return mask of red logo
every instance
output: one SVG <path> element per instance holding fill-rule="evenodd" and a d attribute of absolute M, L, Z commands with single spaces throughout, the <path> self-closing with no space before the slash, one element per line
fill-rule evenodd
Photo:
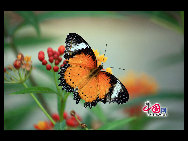
<path fill-rule="evenodd" d="M 160 104 L 158 103 L 157 103 L 152 106 L 150 106 L 150 102 L 148 101 L 144 104 L 147 105 L 143 107 L 143 111 L 145 112 L 149 112 L 148 113 L 148 116 L 164 116 L 168 115 L 166 113 L 166 109 L 168 108 L 161 108 Z M 151 110 L 153 113 L 150 113 L 149 111 Z"/>
<path fill-rule="evenodd" d="M 157 104 L 153 105 L 153 106 L 149 108 L 150 107 L 146 106 L 143 108 L 143 111 L 150 111 L 148 110 L 152 109 L 152 112 L 155 113 L 160 113 L 160 105 L 158 104 Z"/>

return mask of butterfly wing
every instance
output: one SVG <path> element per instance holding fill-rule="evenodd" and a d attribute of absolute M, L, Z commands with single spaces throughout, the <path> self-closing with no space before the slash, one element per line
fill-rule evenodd
<path fill-rule="evenodd" d="M 129 95 L 127 90 L 123 84 L 113 75 L 109 73 L 104 71 L 101 71 L 97 74 L 99 75 L 94 76 L 90 79 L 87 80 L 87 84 L 84 85 L 84 87 L 80 88 L 76 94 L 77 99 L 78 97 L 84 100 L 85 100 L 84 107 L 90 106 L 88 107 L 92 108 L 92 106 L 96 106 L 96 104 L 100 101 L 104 102 L 102 103 L 111 102 L 115 102 L 119 104 L 122 104 L 127 102 L 129 98 Z"/>
<path fill-rule="evenodd" d="M 96 56 L 95 56 L 93 51 L 86 41 L 80 36 L 78 34 L 74 33 L 69 33 L 69 34 L 66 39 L 66 49 L 65 54 L 64 56 L 68 63 L 62 67 L 60 73 L 59 71 L 60 77 L 59 79 L 61 84 L 58 85 L 63 87 L 61 88 L 69 92 L 73 92 L 74 96 L 74 101 L 75 99 L 78 104 L 80 100 L 81 99 L 85 100 L 84 107 L 90 106 L 89 107 L 91 108 L 96 105 L 100 100 L 104 103 L 109 102 L 116 102 L 119 104 L 127 103 L 125 102 L 129 100 L 129 96 L 128 92 L 122 83 L 113 75 L 107 72 L 101 71 L 97 71 L 99 72 L 95 75 L 91 75 L 94 71 L 98 69 L 97 66 Z"/>
<path fill-rule="evenodd" d="M 100 94 L 100 99 L 103 103 L 110 102 L 115 102 L 119 104 L 122 104 L 127 102 L 129 98 L 129 95 L 127 90 L 123 84 L 113 75 L 107 72 L 103 71 L 101 71 L 98 75 L 98 83 Z"/>
<path fill-rule="evenodd" d="M 58 73 L 61 75 L 59 79 L 61 83 L 58 85 L 63 87 L 61 88 L 69 92 L 73 92 L 76 103 L 80 103 L 79 102 L 81 98 L 87 102 L 91 102 L 91 101 L 88 97 L 88 93 L 90 93 L 90 89 L 89 91 L 85 91 L 88 89 L 87 86 L 93 85 L 97 84 L 95 80 L 90 77 L 92 71 L 96 69 L 97 69 L 97 63 L 96 58 L 92 49 L 90 48 L 85 48 L 78 50 L 71 55 L 70 55 L 68 61 L 67 59 L 67 64 L 62 67 L 61 66 L 61 71 Z M 92 97 L 93 101 L 97 98 L 95 95 L 94 95 L 89 96 Z"/>
<path fill-rule="evenodd" d="M 65 49 L 66 47 L 64 58 L 67 59 L 73 56 L 73 52 L 74 54 L 78 53 L 76 52 L 82 49 L 91 48 L 87 42 L 79 35 L 75 33 L 69 33 L 69 36 L 68 34 L 65 42 L 66 44 Z"/>

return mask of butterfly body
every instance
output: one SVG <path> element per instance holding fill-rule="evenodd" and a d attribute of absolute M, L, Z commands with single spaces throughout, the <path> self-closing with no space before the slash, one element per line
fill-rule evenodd
<path fill-rule="evenodd" d="M 64 58 L 67 59 L 67 64 L 62 67 L 60 73 L 59 71 L 60 77 L 59 79 L 61 84 L 58 85 L 63 87 L 61 88 L 69 92 L 73 92 L 74 98 L 74 99 L 78 105 L 79 102 L 81 98 L 85 101 L 84 106 L 85 107 L 89 106 L 91 108 L 97 104 L 100 101 L 104 103 L 109 102 L 117 102 L 118 104 L 122 104 L 127 102 L 129 98 L 129 96 L 128 92 L 123 84 L 113 75 L 105 71 L 102 71 L 103 67 L 102 65 L 97 66 L 97 60 L 95 55 L 93 51 L 86 41 L 80 36 L 75 33 L 71 33 L 67 36 L 66 41 L 66 49 L 65 53 Z"/>

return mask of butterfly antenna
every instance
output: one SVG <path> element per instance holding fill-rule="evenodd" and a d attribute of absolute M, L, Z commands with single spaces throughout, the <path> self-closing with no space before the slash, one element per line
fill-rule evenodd
<path fill-rule="evenodd" d="M 106 52 L 107 44 L 106 44 L 104 56 L 105 56 Z M 102 61 L 102 65 L 103 67 L 103 63 Z"/>
<path fill-rule="evenodd" d="M 105 56 L 106 52 L 107 44 L 106 44 L 104 56 Z"/>
<path fill-rule="evenodd" d="M 120 68 L 117 69 L 124 70 L 126 69 Z M 113 68 L 115 67 L 111 67 L 109 68 Z"/>

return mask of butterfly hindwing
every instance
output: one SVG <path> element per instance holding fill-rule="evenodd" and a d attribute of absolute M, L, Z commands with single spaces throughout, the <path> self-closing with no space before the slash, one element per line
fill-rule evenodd
<path fill-rule="evenodd" d="M 103 98 L 100 100 L 104 103 L 109 102 L 115 102 L 119 104 L 122 104 L 127 102 L 129 98 L 129 95 L 127 90 L 123 84 L 113 75 L 107 72 L 101 71 L 98 76 L 99 78 L 101 78 L 99 77 L 104 78 L 102 79 L 106 81 L 106 83 L 102 81 L 100 82 L 99 80 L 99 85 L 101 85 L 105 87 L 106 88 L 108 88 L 108 90 L 105 94 L 105 96 L 103 92 L 102 96 L 103 94 Z"/>

